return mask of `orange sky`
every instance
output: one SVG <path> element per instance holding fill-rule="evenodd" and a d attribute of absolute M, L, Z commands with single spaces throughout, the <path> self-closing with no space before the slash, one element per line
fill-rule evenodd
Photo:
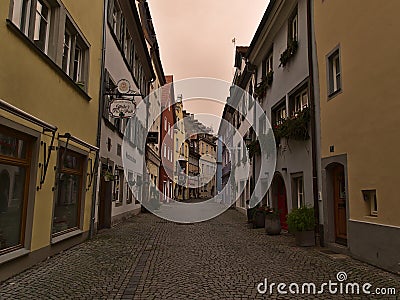
<path fill-rule="evenodd" d="M 211 77 L 231 82 L 234 74 L 234 46 L 231 39 L 236 38 L 236 45 L 244 46 L 249 45 L 267 7 L 269 0 L 158 0 L 148 0 L 157 37 L 160 48 L 161 57 L 164 69 L 166 75 L 173 74 L 175 80 L 193 77 Z M 197 113 L 196 105 L 189 105 L 184 109 Z M 216 108 L 210 107 L 210 112 L 215 110 Z"/>

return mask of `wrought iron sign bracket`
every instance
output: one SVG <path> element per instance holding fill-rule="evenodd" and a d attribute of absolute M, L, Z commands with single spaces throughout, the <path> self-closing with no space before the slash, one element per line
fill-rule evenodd
<path fill-rule="evenodd" d="M 68 148 L 69 142 L 72 141 L 85 147 L 89 149 L 89 153 L 93 151 L 97 153 L 98 153 L 99 149 L 100 148 L 91 145 L 84 141 L 79 139 L 79 138 L 73 136 L 69 133 L 65 133 L 64 135 L 59 135 L 59 138 L 65 138 L 66 140 L 65 149 L 61 158 L 61 163 L 64 164 L 65 156 L 67 152 Z M 90 173 L 87 173 L 87 177 L 88 175 L 89 177 L 88 185 L 86 189 L 88 191 L 92 185 L 93 181 L 93 178 L 95 174 L 96 163 L 93 163 L 93 159 L 89 158 L 88 163 L 90 162 Z M 96 160 L 97 162 L 97 157 Z"/>
<path fill-rule="evenodd" d="M 37 191 L 38 191 L 43 188 L 42 187 L 45 181 L 49 164 L 51 156 L 51 154 L 54 149 L 54 143 L 56 131 L 50 130 L 45 128 L 44 127 L 43 132 L 51 132 L 52 136 L 50 145 L 47 151 L 47 144 L 44 142 L 42 142 L 44 154 L 44 161 L 42 166 L 40 163 L 39 167 L 41 168 L 41 174 L 40 183 L 38 187 L 37 186 Z"/>
<path fill-rule="evenodd" d="M 114 118 L 132 118 L 136 111 L 136 103 L 134 98 L 139 95 L 143 100 L 144 96 L 142 94 L 131 89 L 131 86 L 129 81 L 125 79 L 122 79 L 117 82 L 117 86 L 112 88 L 107 88 L 103 95 L 110 97 L 110 102 L 108 105 L 109 114 Z"/>
<path fill-rule="evenodd" d="M 88 165 L 90 165 L 90 173 L 87 173 L 87 175 L 89 178 L 88 185 L 86 189 L 86 191 L 89 191 L 90 187 L 92 186 L 93 180 L 95 174 L 96 162 L 94 164 L 93 161 L 90 157 L 88 160 Z"/>

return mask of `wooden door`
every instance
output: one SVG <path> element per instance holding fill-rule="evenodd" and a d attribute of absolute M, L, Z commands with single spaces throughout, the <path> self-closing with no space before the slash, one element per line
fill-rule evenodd
<path fill-rule="evenodd" d="M 98 217 L 98 229 L 109 228 L 111 227 L 111 220 L 112 198 L 112 181 L 105 181 L 104 176 L 101 176 L 99 196 L 100 196 L 99 202 Z"/>
<path fill-rule="evenodd" d="M 334 167 L 333 172 L 333 181 L 334 203 L 335 231 L 335 235 L 336 243 L 347 245 L 347 224 L 346 201 L 346 195 L 345 182 L 344 169 L 342 165 Z"/>
<path fill-rule="evenodd" d="M 276 177 L 276 186 L 278 205 L 278 209 L 280 213 L 280 220 L 282 229 L 283 229 L 287 230 L 288 228 L 286 220 L 286 217 L 288 213 L 287 204 L 286 190 L 284 182 L 282 178 L 280 177 Z"/>

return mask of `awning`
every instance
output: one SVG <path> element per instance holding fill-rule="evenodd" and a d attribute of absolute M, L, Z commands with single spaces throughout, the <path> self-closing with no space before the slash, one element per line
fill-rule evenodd
<path fill-rule="evenodd" d="M 68 141 L 72 141 L 78 144 L 87 148 L 92 151 L 98 152 L 99 150 L 99 148 L 88 143 L 74 136 L 69 133 L 64 133 L 66 134 L 60 135 L 57 137 L 60 139 L 64 138 Z"/>
<path fill-rule="evenodd" d="M 37 118 L 14 106 L 1 99 L 0 100 L 0 108 L 14 115 L 26 120 L 43 128 L 44 130 L 52 132 L 56 132 L 57 131 L 57 127 L 43 121 L 38 118 Z"/>

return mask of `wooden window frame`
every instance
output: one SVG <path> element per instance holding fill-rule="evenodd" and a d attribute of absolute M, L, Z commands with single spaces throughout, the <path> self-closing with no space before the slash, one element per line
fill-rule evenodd
<path fill-rule="evenodd" d="M 84 186 L 84 170 L 85 162 L 87 158 L 82 154 L 77 152 L 70 149 L 66 149 L 65 147 L 60 147 L 58 160 L 57 165 L 58 163 L 57 174 L 57 178 L 62 174 L 66 174 L 80 176 L 79 190 L 78 195 L 77 208 L 77 222 L 76 226 L 71 228 L 54 233 L 52 232 L 51 236 L 52 238 L 60 236 L 72 231 L 79 230 L 81 227 L 82 206 Z M 63 154 L 65 150 L 73 155 L 79 159 L 80 165 L 79 169 L 73 169 L 64 167 L 63 162 L 61 161 Z M 59 187 L 57 183 L 57 190 L 54 203 L 53 211 L 52 228 L 53 228 L 54 217 L 54 213 L 56 206 L 56 202 L 58 199 Z"/>
<path fill-rule="evenodd" d="M 13 137 L 23 140 L 26 144 L 26 155 L 24 159 L 11 157 L 9 156 L 0 155 L 0 163 L 15 166 L 21 167 L 25 167 L 25 176 L 24 193 L 22 203 L 21 225 L 20 232 L 20 239 L 19 244 L 8 248 L 0 249 L 0 256 L 4 254 L 9 253 L 23 248 L 26 246 L 24 245 L 26 234 L 26 229 L 27 215 L 29 194 L 30 182 L 30 177 L 31 169 L 34 138 L 28 135 L 22 133 L 17 130 L 1 125 L 0 126 L 0 132 Z"/>

